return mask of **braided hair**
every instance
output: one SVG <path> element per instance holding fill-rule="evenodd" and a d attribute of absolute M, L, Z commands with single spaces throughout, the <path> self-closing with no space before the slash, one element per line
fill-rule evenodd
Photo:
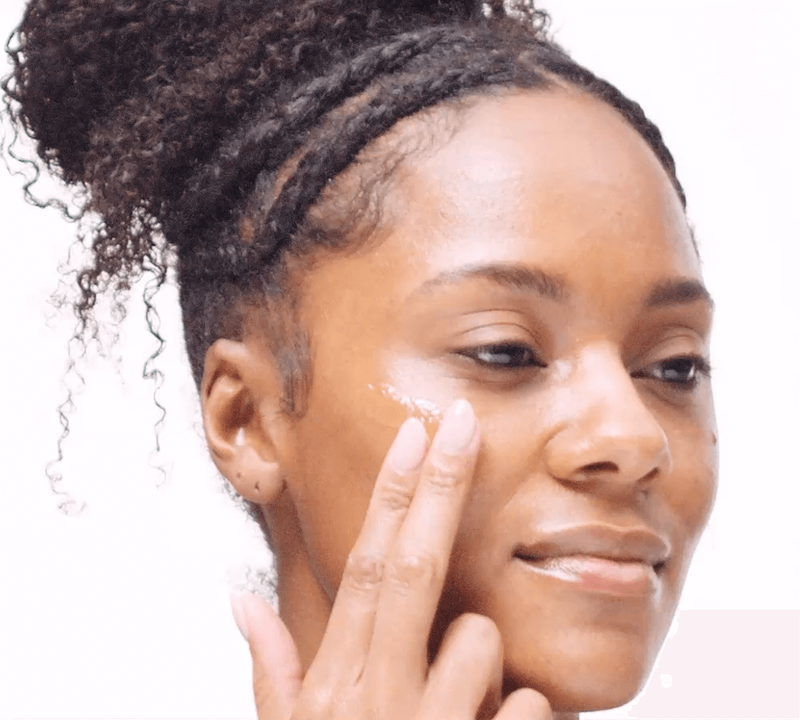
<path fill-rule="evenodd" d="M 121 294 L 148 269 L 163 283 L 169 266 L 176 266 L 186 343 L 195 381 L 199 384 L 206 350 L 219 338 L 241 339 L 254 315 L 260 317 L 283 375 L 285 411 L 301 414 L 309 367 L 309 344 L 292 315 L 298 293 L 289 268 L 295 259 L 349 247 L 379 215 L 379 188 L 402 158 L 367 161 L 369 146 L 403 119 L 443 104 L 449 106 L 504 89 L 543 89 L 566 85 L 585 91 L 615 108 L 646 141 L 668 174 L 685 208 L 685 197 L 661 134 L 636 103 L 571 59 L 547 34 L 549 17 L 529 0 L 212 0 L 31 0 L 7 47 L 14 68 L 3 84 L 6 110 L 18 129 L 34 139 L 43 166 L 85 197 L 82 211 L 100 218 L 91 231 L 92 262 L 79 272 L 75 311 L 85 331 L 100 293 Z M 344 202 L 335 181 L 357 166 L 368 166 L 370 181 Z"/>

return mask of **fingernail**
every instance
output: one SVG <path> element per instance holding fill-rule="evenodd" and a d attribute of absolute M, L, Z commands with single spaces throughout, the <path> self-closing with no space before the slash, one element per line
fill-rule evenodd
<path fill-rule="evenodd" d="M 410 418 L 403 423 L 393 443 L 387 456 L 388 463 L 394 470 L 400 473 L 408 473 L 418 468 L 422 463 L 427 450 L 427 434 L 421 422 L 415 418 Z"/>
<path fill-rule="evenodd" d="M 230 596 L 230 603 L 234 619 L 237 626 L 244 639 L 249 643 L 247 619 L 247 612 L 245 607 L 246 599 L 244 594 L 235 594 Z"/>
<path fill-rule="evenodd" d="M 465 400 L 458 400 L 446 410 L 441 426 L 436 437 L 436 444 L 444 452 L 450 454 L 460 454 L 465 452 L 470 446 L 476 431 L 477 423 L 476 417 L 470 404 Z"/>

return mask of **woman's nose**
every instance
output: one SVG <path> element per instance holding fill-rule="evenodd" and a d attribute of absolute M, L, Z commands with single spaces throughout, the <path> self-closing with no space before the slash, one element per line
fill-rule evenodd
<path fill-rule="evenodd" d="M 549 473 L 559 480 L 572 483 L 599 482 L 638 486 L 661 474 L 670 474 L 672 465 L 668 440 L 661 425 L 644 402 L 633 380 L 618 356 L 608 350 L 587 355 L 578 365 L 561 398 L 556 429 L 544 450 Z"/>

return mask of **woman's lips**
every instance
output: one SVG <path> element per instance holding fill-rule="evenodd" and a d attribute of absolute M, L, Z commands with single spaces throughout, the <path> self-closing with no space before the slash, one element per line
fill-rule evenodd
<path fill-rule="evenodd" d="M 536 541 L 516 547 L 514 556 L 534 572 L 574 584 L 584 590 L 620 596 L 651 596 L 660 590 L 659 571 L 671 553 L 669 541 L 645 526 L 625 527 L 594 523 L 563 527 L 538 534 Z"/>
<path fill-rule="evenodd" d="M 518 557 L 531 571 L 560 580 L 573 583 L 585 590 L 620 596 L 635 596 L 652 595 L 658 592 L 660 585 L 659 577 L 654 566 L 640 561 L 622 561 L 590 556 L 568 556 L 533 559 Z"/>

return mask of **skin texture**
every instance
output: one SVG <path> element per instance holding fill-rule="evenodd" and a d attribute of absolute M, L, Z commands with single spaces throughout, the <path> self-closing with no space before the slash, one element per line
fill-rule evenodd
<path fill-rule="evenodd" d="M 202 394 L 208 442 L 218 466 L 244 496 L 262 504 L 277 560 L 281 616 L 296 644 L 304 672 L 318 651 L 348 556 L 361 529 L 379 469 L 402 420 L 419 414 L 433 436 L 441 410 L 461 397 L 470 401 L 480 424 L 481 443 L 430 640 L 431 660 L 449 623 L 467 611 L 491 619 L 503 643 L 503 695 L 527 686 L 541 692 L 559 713 L 615 707 L 631 699 L 644 682 L 672 618 L 693 550 L 710 514 L 717 482 L 714 410 L 709 380 L 699 371 L 694 384 L 669 382 L 665 374 L 679 357 L 708 357 L 712 307 L 702 294 L 680 283 L 701 281 L 700 263 L 675 191 L 652 151 L 613 109 L 576 91 L 522 92 L 481 99 L 464 112 L 457 131 L 433 149 L 404 161 L 383 202 L 385 214 L 380 236 L 361 251 L 322 259 L 304 281 L 301 318 L 312 339 L 315 366 L 306 415 L 292 421 L 278 414 L 279 385 L 271 356 L 256 336 L 238 344 L 223 340 L 208 354 Z M 532 570 L 514 553 L 559 528 L 590 524 L 623 528 L 647 527 L 670 548 L 653 592 L 627 595 L 591 591 Z M 522 345 L 522 367 L 503 368 L 495 345 Z M 542 273 L 553 280 L 559 292 L 543 292 Z M 654 305 L 654 293 L 670 284 L 673 291 Z M 413 119 L 393 132 L 417 133 Z M 689 364 L 691 377 L 703 362 Z"/>

